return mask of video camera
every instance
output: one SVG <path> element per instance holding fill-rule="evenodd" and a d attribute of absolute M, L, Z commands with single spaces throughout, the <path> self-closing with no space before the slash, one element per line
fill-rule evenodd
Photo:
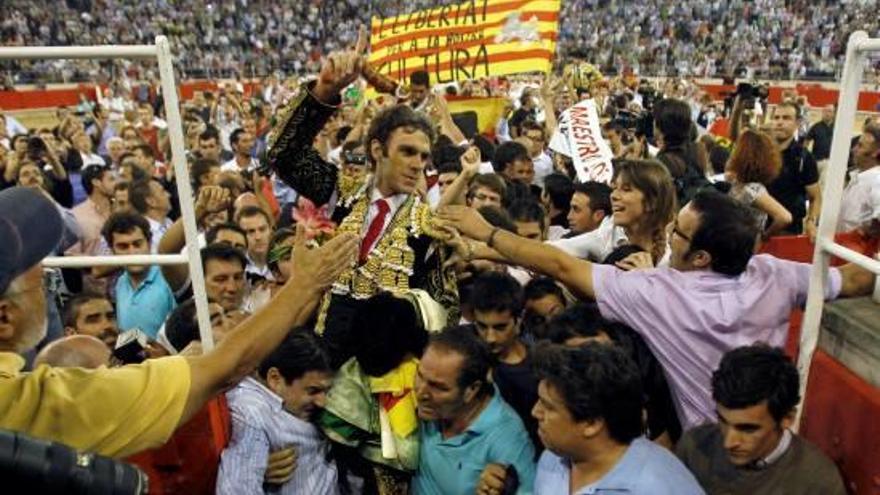
<path fill-rule="evenodd" d="M 644 136 L 649 142 L 653 140 L 653 112 L 648 110 L 643 110 L 637 113 L 627 110 L 619 110 L 611 123 L 628 131 L 621 136 L 623 144 L 628 145 L 634 140 Z"/>
<path fill-rule="evenodd" d="M 725 100 L 725 109 L 731 109 L 735 98 L 739 97 L 743 109 L 748 110 L 753 110 L 757 101 L 766 101 L 769 95 L 769 88 L 765 85 L 754 85 L 750 83 L 744 82 L 738 84 L 735 91 L 726 95 Z"/>

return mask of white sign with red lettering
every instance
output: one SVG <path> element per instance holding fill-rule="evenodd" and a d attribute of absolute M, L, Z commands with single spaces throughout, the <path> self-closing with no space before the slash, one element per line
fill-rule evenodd
<path fill-rule="evenodd" d="M 580 102 L 566 111 L 568 115 L 568 133 L 571 155 L 578 178 L 581 182 L 594 181 L 610 184 L 613 171 L 612 166 L 613 152 L 602 136 L 597 109 L 594 100 L 589 99 Z"/>

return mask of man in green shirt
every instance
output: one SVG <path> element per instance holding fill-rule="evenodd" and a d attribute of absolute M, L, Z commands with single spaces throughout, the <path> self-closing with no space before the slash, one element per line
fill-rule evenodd
<path fill-rule="evenodd" d="M 685 433 L 677 446 L 676 453 L 708 493 L 755 495 L 788 493 L 826 495 L 842 495 L 846 493 L 837 467 L 818 448 L 790 431 L 799 397 L 799 376 L 795 367 L 781 349 L 756 344 L 735 349 L 726 354 L 712 377 L 712 387 L 718 415 L 718 423 L 699 426 Z"/>

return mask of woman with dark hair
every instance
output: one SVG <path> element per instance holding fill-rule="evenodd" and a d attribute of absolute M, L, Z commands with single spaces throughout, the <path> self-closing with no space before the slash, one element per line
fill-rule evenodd
<path fill-rule="evenodd" d="M 792 223 L 792 214 L 768 192 L 767 186 L 779 176 L 782 168 L 782 154 L 769 135 L 747 128 L 740 134 L 732 154 L 725 167 L 725 176 L 732 186 L 729 194 L 752 209 L 765 238 L 783 230 Z"/>
<path fill-rule="evenodd" d="M 597 262 L 606 258 L 615 248 L 627 244 L 637 245 L 650 254 L 654 265 L 667 262 L 669 252 L 667 248 L 666 227 L 671 222 L 676 211 L 675 189 L 670 174 L 663 165 L 655 161 L 628 161 L 616 161 L 611 193 L 612 213 L 595 230 L 570 238 L 550 242 L 555 246 L 577 257 Z"/>
<path fill-rule="evenodd" d="M 615 161 L 615 171 L 612 181 L 612 215 L 606 218 L 595 230 L 570 238 L 547 242 L 575 257 L 596 262 L 602 261 L 618 247 L 627 244 L 635 244 L 648 253 L 619 266 L 634 269 L 668 264 L 670 255 L 666 231 L 676 212 L 675 189 L 670 174 L 663 165 L 655 161 Z M 475 259 L 484 259 L 506 263 L 506 257 L 484 244 L 471 240 L 465 240 L 451 232 L 450 244 L 462 258 L 469 262 Z"/>
<path fill-rule="evenodd" d="M 656 103 L 653 113 L 654 117 L 654 135 L 660 150 L 656 158 L 667 167 L 675 182 L 676 190 L 680 204 L 685 205 L 700 188 L 710 185 L 706 175 L 708 159 L 705 149 L 696 142 L 697 136 L 696 126 L 691 117 L 691 108 L 685 101 L 668 98 Z"/>

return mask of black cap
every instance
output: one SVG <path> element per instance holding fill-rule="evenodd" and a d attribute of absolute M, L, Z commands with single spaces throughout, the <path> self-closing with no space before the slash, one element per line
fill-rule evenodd
<path fill-rule="evenodd" d="M 61 216 L 56 205 L 42 194 L 32 189 L 23 187 L 15 187 L 0 191 L 0 295 L 4 294 L 13 280 L 38 263 L 56 249 L 61 239 L 63 228 Z"/>

